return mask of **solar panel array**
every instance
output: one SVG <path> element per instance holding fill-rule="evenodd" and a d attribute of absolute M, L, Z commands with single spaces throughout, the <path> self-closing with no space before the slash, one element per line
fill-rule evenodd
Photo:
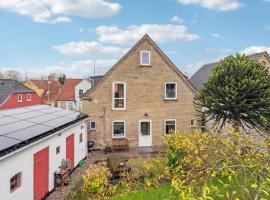
<path fill-rule="evenodd" d="M 74 121 L 80 117 L 80 113 L 72 111 L 62 109 L 45 105 L 40 105 L 36 106 L 32 106 L 8 110 L 0 111 L 0 152 L 10 147 L 15 146 L 23 142 L 25 142 L 42 134 Z"/>

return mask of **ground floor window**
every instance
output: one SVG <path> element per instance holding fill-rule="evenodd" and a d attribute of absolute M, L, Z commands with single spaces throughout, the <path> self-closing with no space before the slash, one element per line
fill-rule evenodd
<path fill-rule="evenodd" d="M 176 120 L 174 119 L 167 119 L 169 120 L 165 120 L 165 126 L 164 124 L 165 128 L 164 127 L 165 130 L 165 134 L 175 133 L 176 129 Z"/>
<path fill-rule="evenodd" d="M 196 120 L 195 119 L 191 119 L 190 122 L 190 127 L 195 127 L 196 125 Z"/>
<path fill-rule="evenodd" d="M 13 192 L 21 186 L 21 173 L 17 173 L 17 174 L 13 176 L 10 180 L 10 192 Z"/>
<path fill-rule="evenodd" d="M 113 125 L 112 129 L 113 129 L 112 137 L 114 138 L 118 138 L 125 137 L 125 122 L 123 121 L 113 121 Z"/>

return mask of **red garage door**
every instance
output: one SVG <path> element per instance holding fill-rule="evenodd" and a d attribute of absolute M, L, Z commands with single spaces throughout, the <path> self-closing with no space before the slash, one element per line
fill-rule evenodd
<path fill-rule="evenodd" d="M 71 135 L 66 138 L 66 159 L 71 161 L 71 165 L 73 169 L 74 165 L 74 134 Z"/>
<path fill-rule="evenodd" d="M 34 154 L 34 200 L 39 200 L 43 198 L 48 192 L 48 188 L 49 168 L 49 147 L 48 147 Z"/>

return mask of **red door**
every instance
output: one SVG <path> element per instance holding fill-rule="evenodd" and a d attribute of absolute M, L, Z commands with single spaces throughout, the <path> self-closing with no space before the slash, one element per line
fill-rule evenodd
<path fill-rule="evenodd" d="M 34 154 L 34 200 L 39 200 L 43 198 L 48 192 L 49 182 L 48 184 L 49 174 L 49 147 L 47 147 L 42 150 Z"/>
<path fill-rule="evenodd" d="M 74 134 L 71 135 L 66 138 L 66 159 L 69 160 L 70 160 L 72 168 L 74 167 Z"/>

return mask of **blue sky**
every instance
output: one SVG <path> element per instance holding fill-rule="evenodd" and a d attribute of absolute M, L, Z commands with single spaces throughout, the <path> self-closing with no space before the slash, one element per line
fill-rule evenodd
<path fill-rule="evenodd" d="M 37 78 L 53 72 L 66 74 L 71 77 L 81 77 L 93 75 L 93 60 L 96 60 L 96 74 L 103 74 L 142 36 L 147 33 L 154 39 L 161 48 L 179 68 L 183 72 L 190 76 L 203 64 L 215 61 L 227 55 L 237 52 L 254 53 L 260 51 L 270 51 L 270 0 L 132 0 L 7 0 L 0 0 L 0 70 L 4 72 L 9 69 L 18 70 L 24 75 L 26 71 L 28 76 Z"/>

